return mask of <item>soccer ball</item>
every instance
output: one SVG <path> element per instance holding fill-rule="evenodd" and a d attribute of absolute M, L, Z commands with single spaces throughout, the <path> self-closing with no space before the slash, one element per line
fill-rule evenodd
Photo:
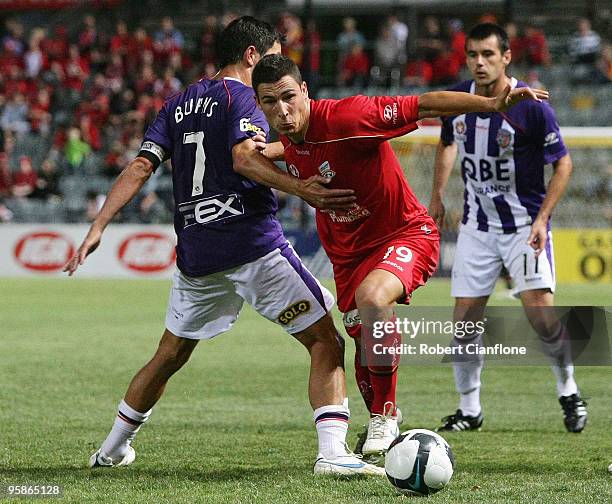
<path fill-rule="evenodd" d="M 438 433 L 423 429 L 414 429 L 405 432 L 393 441 L 385 457 L 385 468 L 387 476 L 392 485 L 401 493 L 412 495 L 427 495 L 441 490 L 451 479 L 455 464 L 454 458 L 450 446 Z"/>

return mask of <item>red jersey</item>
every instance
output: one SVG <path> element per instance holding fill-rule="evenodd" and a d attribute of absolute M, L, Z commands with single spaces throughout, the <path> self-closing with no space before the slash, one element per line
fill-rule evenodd
<path fill-rule="evenodd" d="M 357 200 L 352 209 L 340 211 L 317 210 L 316 219 L 320 239 L 330 259 L 335 266 L 343 266 L 365 258 L 382 245 L 399 236 L 426 236 L 436 240 L 438 235 L 435 224 L 408 184 L 395 154 L 387 140 L 411 132 L 417 128 L 418 108 L 418 96 L 380 97 L 354 96 L 340 100 L 310 100 L 310 124 L 302 144 L 293 144 L 288 138 L 280 136 L 285 148 L 284 154 L 289 173 L 302 179 L 317 175 L 333 179 L 326 187 L 354 189 Z"/>

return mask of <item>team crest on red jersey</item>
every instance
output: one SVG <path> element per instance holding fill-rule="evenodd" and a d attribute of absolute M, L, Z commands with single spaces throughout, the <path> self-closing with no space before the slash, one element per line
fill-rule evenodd
<path fill-rule="evenodd" d="M 318 168 L 320 175 L 324 177 L 329 179 L 333 178 L 336 174 L 331 168 L 329 162 L 325 160 Z"/>

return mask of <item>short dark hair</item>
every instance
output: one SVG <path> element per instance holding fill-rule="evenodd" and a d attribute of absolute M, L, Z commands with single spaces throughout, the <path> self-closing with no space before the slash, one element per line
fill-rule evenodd
<path fill-rule="evenodd" d="M 272 83 L 276 82 L 285 76 L 291 76 L 297 83 L 301 85 L 303 81 L 299 68 L 290 58 L 281 54 L 272 54 L 262 57 L 253 70 L 252 79 L 252 84 L 256 94 L 259 85 L 263 83 Z"/>
<path fill-rule="evenodd" d="M 219 65 L 222 68 L 228 65 L 239 63 L 242 59 L 244 53 L 249 46 L 254 46 L 261 56 L 264 54 L 273 46 L 276 41 L 280 41 L 280 36 L 269 23 L 254 18 L 250 16 L 243 16 L 231 22 L 221 33 L 218 46 L 218 53 Z"/>
<path fill-rule="evenodd" d="M 497 37 L 500 50 L 502 54 L 510 49 L 510 45 L 508 36 L 505 30 L 499 25 L 492 23 L 482 23 L 473 27 L 467 36 L 465 49 L 467 50 L 467 42 L 470 40 L 483 40 L 493 35 Z"/>

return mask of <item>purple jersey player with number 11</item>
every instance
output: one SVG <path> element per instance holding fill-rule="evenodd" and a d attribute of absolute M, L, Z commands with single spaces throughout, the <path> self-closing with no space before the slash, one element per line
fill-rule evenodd
<path fill-rule="evenodd" d="M 557 384 L 557 393 L 563 412 L 566 429 L 571 432 L 582 432 L 587 420 L 586 404 L 582 398 L 575 380 L 567 330 L 553 313 L 555 281 L 550 217 L 568 182 L 572 171 L 572 162 L 562 138 L 553 108 L 547 102 L 525 101 L 506 112 L 487 114 L 468 113 L 445 118 L 437 151 L 430 213 L 441 227 L 444 215 L 443 193 L 458 153 L 465 187 L 463 207 L 464 213 L 458 237 L 451 283 L 451 293 L 455 300 L 455 319 L 459 321 L 480 320 L 503 265 L 508 270 L 516 285 L 515 294 L 520 297 L 527 317 L 541 339 L 544 350 L 550 357 Z M 452 90 L 493 97 L 504 87 L 522 88 L 527 85 L 505 74 L 511 59 L 508 36 L 502 28 L 494 24 L 485 23 L 475 26 L 468 35 L 466 43 L 466 60 L 473 79 L 460 84 Z M 483 362 L 454 363 L 456 388 L 460 395 L 458 411 L 444 418 L 440 430 L 453 431 L 478 430 L 484 422 L 480 399 L 480 378 Z M 455 339 L 453 344 L 462 345 L 480 341 L 482 333 Z M 546 189 L 544 181 L 544 164 L 553 164 L 554 173 Z"/>
<path fill-rule="evenodd" d="M 277 202 L 269 186 L 300 196 L 316 206 L 331 209 L 348 209 L 354 201 L 351 190 L 325 189 L 323 176 L 300 181 L 280 170 L 259 152 L 253 136 L 268 134 L 268 126 L 262 112 L 257 108 L 251 82 L 252 69 L 263 55 L 280 52 L 279 38 L 269 24 L 244 16 L 229 24 L 221 36 L 219 53 L 221 70 L 214 79 L 199 81 L 166 102 L 146 134 L 138 156 L 119 177 L 81 247 L 65 268 L 71 275 L 98 245 L 104 228 L 124 205 L 133 198 L 160 163 L 172 159 L 175 207 L 174 225 L 177 236 L 177 271 L 174 275 L 166 316 L 166 328 L 155 356 L 134 377 L 122 402 L 112 430 L 90 460 L 90 467 L 110 467 L 131 464 L 135 458 L 132 442 L 141 425 L 148 419 L 169 378 L 186 363 L 199 340 L 207 340 L 229 330 L 234 324 L 245 301 L 267 319 L 278 324 L 307 348 L 311 357 L 309 396 L 319 441 L 319 453 L 314 466 L 314 474 L 384 475 L 384 469 L 367 464 L 347 450 L 345 441 L 349 417 L 343 365 L 344 343 L 336 330 L 329 312 L 334 302 L 333 296 L 311 275 L 287 241 L 275 216 Z"/>

